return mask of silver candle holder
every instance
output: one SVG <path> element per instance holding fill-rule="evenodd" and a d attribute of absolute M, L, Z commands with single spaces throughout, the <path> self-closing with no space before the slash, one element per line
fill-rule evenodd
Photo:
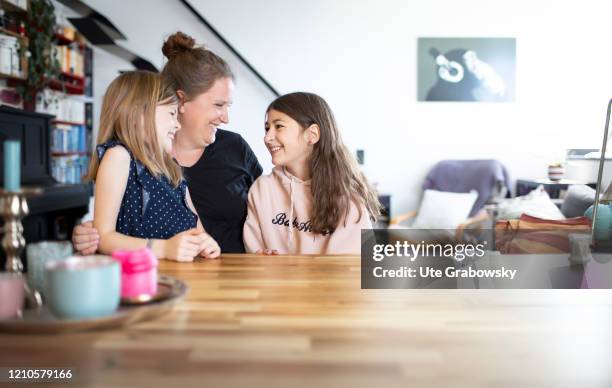
<path fill-rule="evenodd" d="M 38 188 L 23 188 L 17 191 L 7 191 L 0 189 L 0 217 L 4 219 L 3 235 L 1 243 L 3 249 L 6 255 L 6 271 L 14 273 L 23 273 L 23 264 L 21 260 L 21 255 L 26 246 L 26 242 L 23 233 L 23 227 L 22 220 L 29 212 L 27 201 L 27 197 L 41 194 L 42 190 Z M 35 290 L 29 288 L 26 283 L 25 288 L 25 293 L 29 305 L 36 308 L 42 304 L 40 294 Z"/>

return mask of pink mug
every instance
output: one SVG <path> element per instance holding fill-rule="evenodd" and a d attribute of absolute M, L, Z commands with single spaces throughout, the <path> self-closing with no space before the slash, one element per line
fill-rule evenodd
<path fill-rule="evenodd" d="M 23 275 L 14 273 L 0 273 L 0 319 L 7 319 L 18 315 L 23 306 L 24 300 L 24 279 Z"/>
<path fill-rule="evenodd" d="M 121 250 L 113 252 L 112 257 L 121 263 L 122 274 L 121 279 L 121 294 L 122 298 L 142 298 L 146 299 L 153 296 L 157 293 L 157 259 L 150 250 L 146 248 L 132 251 L 126 250 Z"/>

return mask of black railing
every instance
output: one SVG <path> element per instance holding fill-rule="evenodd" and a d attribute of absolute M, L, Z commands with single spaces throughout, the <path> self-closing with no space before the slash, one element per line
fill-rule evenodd
<path fill-rule="evenodd" d="M 224 44 L 257 78 L 277 97 L 280 96 L 279 92 L 245 59 L 214 27 L 186 0 L 179 0 L 184 4 L 186 8 L 190 10 L 194 16 Z"/>

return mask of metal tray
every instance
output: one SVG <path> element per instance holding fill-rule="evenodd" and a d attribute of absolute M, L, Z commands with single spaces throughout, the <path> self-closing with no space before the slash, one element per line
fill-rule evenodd
<path fill-rule="evenodd" d="M 148 302 L 140 301 L 136 304 L 127 304 L 123 301 L 119 309 L 112 314 L 107 316 L 87 319 L 61 319 L 54 317 L 46 307 L 30 310 L 25 308 L 21 316 L 5 320 L 0 320 L 0 332 L 32 334 L 51 333 L 60 333 L 93 330 L 106 329 L 127 325 L 138 322 L 152 319 L 170 311 L 174 305 L 183 299 L 188 291 L 188 287 L 183 281 L 170 276 L 160 275 L 158 279 L 158 294 Z"/>
<path fill-rule="evenodd" d="M 131 297 L 121 297 L 121 306 L 128 306 L 148 304 L 161 301 L 168 299 L 172 295 L 173 291 L 173 284 L 169 282 L 165 281 L 158 281 L 157 293 L 154 295 L 142 295 Z"/>

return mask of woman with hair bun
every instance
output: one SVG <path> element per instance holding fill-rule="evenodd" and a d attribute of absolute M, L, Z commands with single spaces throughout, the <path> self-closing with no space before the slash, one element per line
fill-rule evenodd
<path fill-rule="evenodd" d="M 218 243 L 224 253 L 245 253 L 242 231 L 247 212 L 247 194 L 252 184 L 262 173 L 262 169 L 253 151 L 239 134 L 216 128 L 221 124 L 228 124 L 234 84 L 234 75 L 227 63 L 213 52 L 196 44 L 193 38 L 181 32 L 176 32 L 163 43 L 162 51 L 168 60 L 161 73 L 164 79 L 176 90 L 179 101 L 179 119 L 182 129 L 176 135 L 173 146 L 173 156 L 183 170 L 193 203 L 205 229 Z M 92 254 L 98 249 L 99 235 L 89 222 L 76 227 L 73 234 L 74 249 L 82 254 Z"/>

